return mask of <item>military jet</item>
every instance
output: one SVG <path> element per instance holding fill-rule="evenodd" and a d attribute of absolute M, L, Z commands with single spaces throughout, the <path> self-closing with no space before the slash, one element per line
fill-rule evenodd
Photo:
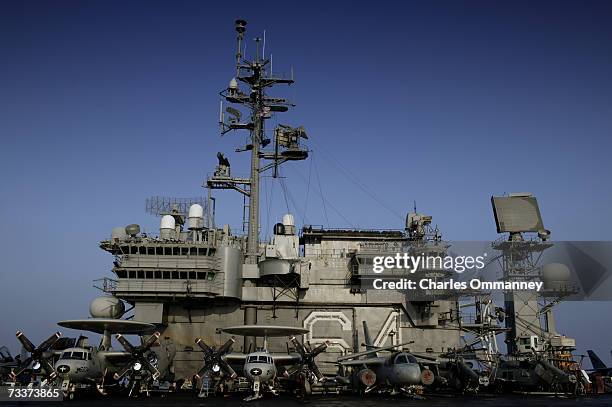
<path fill-rule="evenodd" d="M 385 388 L 390 389 L 394 392 L 398 390 L 406 394 L 412 395 L 410 388 L 417 385 L 432 385 L 436 376 L 429 367 L 437 362 L 429 360 L 421 360 L 416 356 L 408 352 L 395 350 L 413 342 L 409 342 L 383 347 L 376 347 L 372 345 L 367 324 L 363 321 L 364 326 L 365 346 L 368 350 L 340 357 L 336 360 L 342 368 L 351 367 L 354 375 L 365 388 L 365 393 Z M 379 356 L 378 352 L 391 351 L 388 355 Z"/>
<path fill-rule="evenodd" d="M 21 368 L 21 360 L 26 358 L 26 355 L 18 355 L 15 357 L 12 356 L 8 348 L 3 345 L 0 349 L 0 383 L 2 383 L 10 377 L 10 373 L 16 369 Z"/>
<path fill-rule="evenodd" d="M 308 329 L 283 326 L 265 326 L 247 325 L 226 328 L 222 330 L 227 333 L 243 336 L 263 337 L 264 341 L 263 346 L 250 353 L 228 353 L 234 341 L 234 336 L 218 349 L 206 345 L 203 340 L 197 337 L 196 342 L 204 352 L 204 366 L 196 376 L 208 380 L 212 377 L 218 377 L 223 374 L 232 380 L 238 376 L 231 365 L 240 366 L 244 377 L 252 383 L 253 394 L 247 397 L 244 401 L 250 401 L 262 398 L 264 390 L 277 395 L 276 381 L 278 370 L 277 366 L 290 366 L 290 370 L 285 369 L 285 377 L 298 382 L 304 386 L 301 390 L 303 394 L 308 394 L 311 385 L 314 380 L 323 381 L 323 376 L 314 362 L 314 358 L 326 349 L 329 344 L 323 343 L 313 349 L 308 348 L 302 344 L 293 336 L 308 333 Z M 282 337 L 291 335 L 291 340 L 297 349 L 295 353 L 272 354 L 267 349 L 267 337 Z"/>
<path fill-rule="evenodd" d="M 587 353 L 591 362 L 593 368 L 593 372 L 598 373 L 604 376 L 612 376 L 612 367 L 608 367 L 598 356 L 593 350 L 587 350 Z"/>
<path fill-rule="evenodd" d="M 143 335 L 156 327 L 152 324 L 128 320 L 116 319 L 94 318 L 90 319 L 59 321 L 58 325 L 68 328 L 87 331 L 102 334 L 101 344 L 97 347 L 88 346 L 82 342 L 76 347 L 65 349 L 55 364 L 56 373 L 62 381 L 62 389 L 66 398 L 73 399 L 77 390 L 94 386 L 103 395 L 107 395 L 107 388 L 126 376 L 130 396 L 142 390 L 147 391 L 152 382 L 169 375 L 169 366 L 174 358 L 175 350 L 171 345 L 159 341 L 160 334 L 156 332 L 138 346 L 134 346 L 122 335 L 131 334 Z M 113 333 L 125 349 L 124 351 L 113 350 L 111 344 L 111 337 Z"/>

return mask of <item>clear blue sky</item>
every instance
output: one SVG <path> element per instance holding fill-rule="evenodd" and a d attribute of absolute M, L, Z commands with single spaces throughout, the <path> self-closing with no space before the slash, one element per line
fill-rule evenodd
<path fill-rule="evenodd" d="M 489 196 L 506 192 L 527 191 L 537 194 L 546 226 L 555 240 L 608 240 L 612 222 L 611 143 L 612 113 L 612 2 L 525 1 L 373 2 L 357 6 L 346 2 L 309 2 L 302 5 L 276 2 L 219 2 L 6 1 L 0 3 L 0 200 L 1 248 L 0 343 L 16 348 L 15 330 L 22 329 L 37 342 L 54 330 L 56 320 L 88 316 L 87 305 L 96 294 L 90 281 L 111 274 L 112 258 L 97 247 L 115 226 L 137 223 L 154 232 L 158 220 L 144 213 L 144 199 L 150 195 L 189 196 L 205 194 L 200 184 L 216 163 L 216 151 L 227 151 L 234 171 L 247 173 L 246 158 L 232 152 L 245 138 L 237 134 L 218 137 L 218 93 L 233 77 L 234 43 L 233 19 L 248 19 L 248 39 L 266 31 L 266 53 L 273 53 L 274 71 L 287 72 L 294 65 L 297 85 L 274 93 L 294 99 L 298 108 L 279 119 L 284 123 L 304 124 L 311 138 L 315 161 L 295 164 L 285 169 L 298 222 L 361 227 L 402 228 L 404 215 L 416 199 L 419 210 L 432 215 L 448 240 L 490 240 L 496 237 Z M 580 342 L 580 351 L 591 345 L 608 361 L 612 340 L 610 303 L 582 304 L 565 304 L 557 325 Z M 230 192 L 219 194 L 217 222 L 239 227 L 241 198 Z M 266 202 L 262 210 L 263 230 L 283 214 L 285 202 L 277 182 L 268 222 Z M 318 194 L 317 170 L 325 197 L 346 219 L 327 205 L 328 223 Z M 346 178 L 343 171 L 367 187 L 368 193 Z M 305 181 L 312 179 L 307 198 Z"/>

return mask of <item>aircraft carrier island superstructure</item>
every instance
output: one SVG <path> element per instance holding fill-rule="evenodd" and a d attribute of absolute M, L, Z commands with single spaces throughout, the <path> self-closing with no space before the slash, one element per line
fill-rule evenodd
<path fill-rule="evenodd" d="M 275 225 L 272 240 L 266 244 L 259 241 L 259 176 L 265 170 L 277 177 L 279 166 L 286 162 L 307 159 L 308 153 L 301 141 L 307 137 L 304 129 L 281 125 L 274 129 L 271 141 L 264 130 L 265 120 L 293 106 L 286 100 L 267 96 L 265 90 L 273 85 L 293 83 L 293 78 L 275 78 L 272 74 L 270 65 L 257 46 L 257 55 L 253 61 L 242 60 L 242 44 L 245 23 L 238 21 L 237 70 L 227 89 L 220 93 L 227 102 L 247 108 L 251 113 L 244 119 L 240 110 L 228 106 L 221 114 L 222 132 L 241 130 L 248 132 L 250 142 L 243 150 L 251 153 L 251 173 L 249 178 L 232 178 L 229 161 L 222 153 L 218 154 L 219 163 L 213 175 L 207 179 L 208 197 L 200 200 L 152 198 L 146 203 L 150 212 L 161 216 L 160 235 L 156 237 L 144 235 L 136 224 L 114 229 L 111 239 L 102 241 L 100 246 L 114 256 L 113 279 L 105 279 L 105 291 L 134 305 L 134 320 L 157 324 L 162 335 L 176 343 L 175 375 L 189 379 L 201 366 L 201 354 L 194 350 L 194 338 L 201 337 L 208 343 L 218 345 L 229 338 L 221 328 L 243 324 L 267 324 L 301 326 L 311 331 L 304 339 L 313 345 L 330 340 L 331 345 L 324 357 L 334 361 L 338 355 L 359 350 L 363 338 L 362 321 L 366 321 L 377 346 L 414 341 L 410 348 L 416 351 L 442 352 L 460 346 L 456 304 L 449 302 L 424 303 L 407 301 L 403 293 L 391 291 L 361 290 L 361 275 L 372 273 L 372 257 L 378 252 L 392 253 L 409 243 L 440 245 L 438 233 L 429 228 L 430 217 L 410 214 L 406 231 L 340 230 L 308 226 L 297 231 L 293 215 L 287 214 Z M 245 236 L 233 236 L 228 226 L 215 228 L 212 191 L 216 189 L 235 189 L 245 196 Z M 270 340 L 270 350 L 286 350 L 286 339 Z M 253 346 L 254 338 L 245 338 L 244 343 L 233 347 L 246 351 Z M 240 89 L 239 83 L 250 89 L 245 92 Z"/>
<path fill-rule="evenodd" d="M 407 251 L 422 254 L 443 255 L 449 247 L 442 239 L 438 229 L 431 226 L 432 218 L 414 211 L 407 214 L 406 223 L 397 230 L 347 230 L 305 225 L 298 229 L 292 214 L 280 215 L 269 241 L 260 241 L 260 221 L 259 183 L 263 172 L 277 179 L 281 166 L 307 159 L 310 151 L 303 145 L 308 137 L 304 128 L 280 124 L 267 132 L 265 125 L 268 119 L 286 111 L 293 105 L 285 99 L 269 96 L 267 92 L 272 86 L 293 84 L 293 77 L 275 77 L 257 38 L 254 60 L 243 59 L 243 41 L 246 22 L 237 19 L 236 71 L 227 88 L 220 93 L 223 100 L 219 119 L 222 135 L 231 131 L 247 132 L 247 144 L 235 151 L 250 153 L 250 177 L 234 177 L 227 156 L 217 153 L 218 165 L 204 183 L 208 193 L 205 198 L 187 199 L 153 197 L 147 201 L 147 211 L 161 217 L 159 237 L 142 233 L 137 223 L 114 229 L 110 238 L 99 245 L 114 256 L 113 278 L 105 278 L 103 290 L 134 306 L 133 320 L 155 324 L 162 337 L 173 342 L 177 350 L 173 367 L 176 378 L 190 379 L 202 367 L 202 355 L 193 340 L 200 337 L 208 344 L 219 346 L 227 341 L 230 335 L 221 331 L 226 327 L 241 325 L 285 325 L 309 329 L 303 340 L 314 346 L 327 341 L 331 344 L 320 359 L 335 363 L 339 356 L 364 350 L 363 340 L 371 334 L 371 347 L 402 344 L 413 352 L 438 356 L 466 346 L 463 334 L 468 325 L 496 352 L 495 335 L 504 330 L 492 322 L 484 324 L 485 316 L 470 325 L 461 320 L 460 301 L 412 297 L 404 291 L 364 289 L 363 281 L 373 276 L 373 257 Z M 244 205 L 242 220 L 244 235 L 233 234 L 229 226 L 217 227 L 214 220 L 216 200 L 212 192 L 219 189 L 233 190 L 243 195 Z M 507 338 L 510 342 L 529 340 L 535 335 L 545 339 L 557 333 L 539 329 L 535 332 L 514 329 Z M 417 269 L 415 277 L 448 278 L 448 271 L 434 268 Z M 249 352 L 262 344 L 252 337 L 233 345 L 235 351 Z M 269 338 L 269 351 L 287 351 L 287 338 Z M 337 364 L 321 364 L 324 374 L 335 374 Z"/>

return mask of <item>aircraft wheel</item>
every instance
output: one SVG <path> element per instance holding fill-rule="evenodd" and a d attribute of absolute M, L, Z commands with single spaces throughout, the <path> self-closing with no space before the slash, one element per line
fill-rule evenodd
<path fill-rule="evenodd" d="M 75 396 L 75 393 L 74 392 L 70 392 L 68 397 L 70 401 L 71 400 L 74 400 Z"/>
<path fill-rule="evenodd" d="M 303 391 L 305 396 L 310 396 L 312 393 L 312 389 L 310 381 L 307 379 L 305 379 L 304 382 L 304 389 Z"/>

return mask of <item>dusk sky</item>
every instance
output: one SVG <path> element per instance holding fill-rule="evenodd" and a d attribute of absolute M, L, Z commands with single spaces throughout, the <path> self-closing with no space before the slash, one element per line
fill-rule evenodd
<path fill-rule="evenodd" d="M 266 34 L 266 55 L 272 55 L 275 73 L 295 72 L 296 85 L 274 88 L 272 94 L 289 98 L 298 105 L 291 112 L 268 122 L 306 126 L 312 160 L 290 164 L 282 170 L 292 198 L 287 199 L 299 225 L 306 223 L 332 227 L 403 228 L 405 215 L 416 201 L 418 210 L 431 215 L 447 240 L 493 240 L 497 238 L 489 196 L 528 191 L 537 195 L 546 228 L 552 231 L 552 240 L 609 240 L 612 227 L 612 2 L 507 1 L 370 2 L 359 6 L 346 2 L 310 2 L 299 5 L 287 2 L 107 1 L 4 1 L 0 3 L 0 211 L 2 264 L 0 268 L 0 343 L 18 352 L 17 328 L 39 343 L 57 329 L 57 320 L 88 317 L 88 302 L 101 293 L 91 286 L 94 279 L 111 276 L 112 256 L 98 248 L 99 241 L 110 237 L 111 228 L 137 222 L 147 232 L 156 232 L 159 219 L 144 213 L 144 200 L 153 195 L 188 197 L 206 195 L 201 185 L 217 163 L 217 151 L 227 152 L 234 174 L 248 174 L 247 155 L 233 152 L 245 142 L 246 134 L 230 133 L 221 138 L 218 131 L 219 94 L 234 75 L 235 34 L 232 22 L 237 18 L 248 20 L 247 39 Z M 594 348 L 606 362 L 612 364 L 612 303 L 562 303 L 556 318 L 559 331 L 578 340 L 578 354 Z M 265 178 L 262 188 L 262 239 L 287 209 L 279 181 Z M 233 192 L 217 193 L 217 223 L 241 227 L 242 197 Z M 253 41 L 248 41 L 247 53 L 253 55 Z"/>

